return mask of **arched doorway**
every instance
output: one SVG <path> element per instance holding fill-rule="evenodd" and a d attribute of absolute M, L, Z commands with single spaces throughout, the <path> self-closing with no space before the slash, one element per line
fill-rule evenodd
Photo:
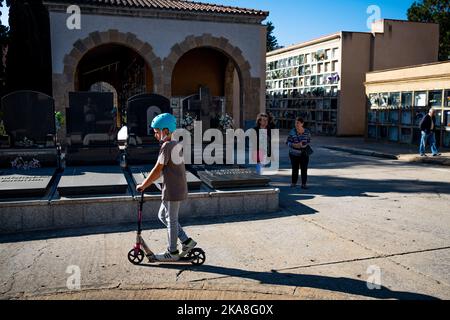
<path fill-rule="evenodd" d="M 113 92 L 115 94 L 114 107 L 117 111 L 117 126 L 121 126 L 121 121 L 126 105 L 127 100 L 134 95 L 153 91 L 153 76 L 152 71 L 140 54 L 126 46 L 118 44 L 110 43 L 95 47 L 87 52 L 80 60 L 77 66 L 75 74 L 75 91 Z"/>
<path fill-rule="evenodd" d="M 173 68 L 171 83 L 171 95 L 174 97 L 189 97 L 187 103 L 183 104 L 183 109 L 193 111 L 192 113 L 196 114 L 198 119 L 203 121 L 207 129 L 210 125 L 205 123 L 206 118 L 211 118 L 211 126 L 218 122 L 218 117 L 224 113 L 233 117 L 235 125 L 239 126 L 241 115 L 241 103 L 242 99 L 241 88 L 238 72 L 238 67 L 232 58 L 217 49 L 209 47 L 200 47 L 189 50 L 180 57 Z"/>

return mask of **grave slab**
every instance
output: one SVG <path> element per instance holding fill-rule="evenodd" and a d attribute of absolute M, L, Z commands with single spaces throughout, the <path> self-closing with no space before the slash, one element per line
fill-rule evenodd
<path fill-rule="evenodd" d="M 191 167 L 194 169 L 197 175 L 205 184 L 214 189 L 233 188 L 265 187 L 269 184 L 270 180 L 268 177 L 259 175 L 252 169 L 234 165 L 230 166 L 222 165 L 224 166 L 214 165 L 209 166 L 207 165 L 195 165 Z"/>
<path fill-rule="evenodd" d="M 150 172 L 153 166 L 136 166 L 130 167 L 130 171 L 133 178 L 134 184 L 139 184 L 143 182 Z M 188 188 L 188 190 L 199 190 L 201 186 L 202 181 L 189 171 L 186 171 L 186 177 Z M 150 192 L 160 192 L 153 183 L 147 190 Z M 156 182 L 160 184 L 162 183 L 162 178 L 159 178 Z"/>
<path fill-rule="evenodd" d="M 7 169 L 0 169 L 0 199 L 15 198 L 40 197 L 44 196 L 50 187 L 56 175 L 56 168 L 36 168 L 34 169 L 25 170 Z"/>
<path fill-rule="evenodd" d="M 90 167 L 69 167 L 65 169 L 57 188 L 60 196 L 89 195 L 108 194 L 124 194 L 127 192 L 128 186 L 126 179 L 120 167 L 112 166 L 94 166 Z"/>

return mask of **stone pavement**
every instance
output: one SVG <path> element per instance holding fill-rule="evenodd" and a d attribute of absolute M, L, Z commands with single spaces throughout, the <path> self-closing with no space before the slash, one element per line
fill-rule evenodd
<path fill-rule="evenodd" d="M 0 237 L 0 298 L 5 299 L 294 299 L 450 299 L 450 216 L 448 210 L 450 203 L 450 169 L 445 167 L 358 155 L 326 148 L 326 138 L 314 138 L 313 145 L 315 152 L 310 160 L 309 189 L 290 188 L 290 171 L 286 148 L 282 143 L 280 152 L 282 156 L 280 170 L 272 178 L 272 184 L 280 189 L 280 211 L 272 214 L 201 218 L 180 221 L 189 235 L 196 239 L 207 254 L 205 265 L 196 267 L 186 264 L 144 264 L 140 266 L 131 265 L 125 256 L 135 240 L 135 224 L 96 228 L 70 229 L 52 232 L 27 233 Z M 166 231 L 158 223 L 146 223 L 143 235 L 153 249 L 160 251 L 166 247 Z M 79 275 L 80 290 L 75 286 Z"/>
<path fill-rule="evenodd" d="M 429 146 L 427 146 L 427 157 L 420 157 L 418 153 L 418 146 L 387 142 L 366 141 L 363 137 L 331 137 L 319 136 L 314 138 L 316 145 L 326 147 L 333 150 L 348 152 L 353 154 L 369 156 L 388 159 L 396 159 L 402 161 L 420 163 L 425 163 L 450 166 L 450 148 L 438 148 L 442 156 L 432 157 Z M 286 137 L 286 132 L 282 132 L 282 137 Z"/>

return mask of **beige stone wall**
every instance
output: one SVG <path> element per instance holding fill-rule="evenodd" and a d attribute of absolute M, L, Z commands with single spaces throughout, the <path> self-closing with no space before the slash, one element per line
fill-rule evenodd
<path fill-rule="evenodd" d="M 407 77 L 414 77 L 417 70 L 401 71 L 396 71 L 390 74 L 376 72 L 368 74 L 367 80 L 365 74 L 370 71 L 391 68 L 398 68 L 406 66 L 428 63 L 437 61 L 439 44 L 439 35 L 438 24 L 415 23 L 406 21 L 384 20 L 377 23 L 378 28 L 377 33 L 372 33 L 343 32 L 342 43 L 343 52 L 342 67 L 342 77 L 340 103 L 338 118 L 338 135 L 364 135 L 366 120 L 366 94 L 365 81 L 381 81 L 393 76 L 406 79 L 408 83 L 402 88 L 411 87 L 411 80 Z M 374 90 L 386 91 L 390 87 L 385 84 L 380 84 L 379 88 L 368 86 Z M 400 87 L 395 88 L 398 84 L 397 82 L 392 91 L 400 91 Z M 417 89 L 424 83 L 419 79 L 420 84 Z"/>
<path fill-rule="evenodd" d="M 342 50 L 341 73 L 341 89 L 339 97 L 338 121 L 337 136 L 364 135 L 365 123 L 366 112 L 365 103 L 366 99 L 364 85 L 365 75 L 370 69 L 371 56 L 370 55 L 372 35 L 365 33 L 360 33 L 342 32 Z"/>
<path fill-rule="evenodd" d="M 438 60 L 439 38 L 439 27 L 437 24 L 421 23 L 393 20 L 384 20 L 384 33 L 377 33 L 375 39 L 373 51 L 374 59 L 373 70 L 378 70 L 401 67 L 434 62 Z"/>
<path fill-rule="evenodd" d="M 401 91 L 416 91 L 423 90 L 446 89 L 450 89 L 450 61 L 430 64 L 389 70 L 385 71 L 366 73 L 366 93 L 392 92 Z"/>

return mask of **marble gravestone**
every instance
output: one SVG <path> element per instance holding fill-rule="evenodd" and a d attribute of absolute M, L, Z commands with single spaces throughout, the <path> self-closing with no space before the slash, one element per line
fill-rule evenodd
<path fill-rule="evenodd" d="M 193 165 L 192 169 L 205 184 L 214 189 L 233 188 L 265 187 L 269 184 L 270 180 L 268 177 L 258 175 L 254 169 L 247 168 L 237 165 Z"/>
<path fill-rule="evenodd" d="M 147 176 L 150 172 L 154 166 L 134 166 L 129 168 L 132 175 L 135 185 L 142 183 Z M 201 186 L 202 181 L 195 176 L 195 175 L 188 171 L 186 171 L 186 177 L 188 188 L 188 190 L 199 190 Z M 153 184 L 146 190 L 149 192 L 157 192 L 160 190 Z M 160 178 L 155 182 L 161 185 L 162 181 L 162 178 Z"/>
<path fill-rule="evenodd" d="M 87 166 L 85 167 L 71 167 L 65 169 L 57 188 L 58 192 L 60 196 L 87 195 L 97 195 L 126 194 L 128 188 L 128 184 L 120 166 Z"/>
<path fill-rule="evenodd" d="M 57 160 L 57 153 L 55 141 L 55 111 L 53 98 L 38 92 L 24 90 L 11 93 L 3 97 L 1 101 L 0 126 L 0 169 L 0 199 L 15 198 L 42 197 L 48 192 L 56 174 Z"/>
<path fill-rule="evenodd" d="M 116 122 L 117 112 L 113 105 L 113 93 L 109 92 L 69 92 L 69 106 L 66 110 L 67 142 L 67 154 L 66 159 L 67 165 L 88 165 L 99 164 L 101 165 L 118 163 L 118 150 L 116 140 L 117 131 L 118 131 Z"/>
<path fill-rule="evenodd" d="M 26 198 L 31 197 L 41 197 L 45 196 L 54 180 L 56 169 L 54 168 L 38 168 L 36 169 L 31 169 L 26 171 L 22 170 L 6 169 L 0 169 L 0 199 L 24 197 Z"/>
<path fill-rule="evenodd" d="M 151 129 L 150 125 L 154 117 L 162 113 L 171 113 L 170 100 L 162 96 L 155 94 L 140 94 L 130 98 L 127 102 L 127 124 L 129 136 L 127 152 L 128 154 L 128 162 L 131 164 L 145 164 L 151 162 L 155 162 L 158 156 L 160 146 L 154 135 L 153 129 Z"/>

